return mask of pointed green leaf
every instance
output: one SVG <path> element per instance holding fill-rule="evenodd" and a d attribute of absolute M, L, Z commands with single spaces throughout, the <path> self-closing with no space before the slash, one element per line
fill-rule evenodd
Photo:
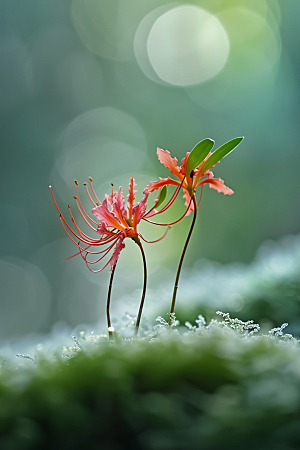
<path fill-rule="evenodd" d="M 157 203 L 147 212 L 145 216 L 155 209 L 159 207 L 164 202 L 167 195 L 167 187 L 166 185 L 162 187 L 159 194 Z"/>
<path fill-rule="evenodd" d="M 163 186 L 161 190 L 159 195 L 157 205 L 156 203 L 155 208 L 158 208 L 165 200 L 167 193 L 167 186 L 165 186 L 167 185 Z"/>
<path fill-rule="evenodd" d="M 226 143 L 214 151 L 213 153 L 207 160 L 203 166 L 202 171 L 204 172 L 208 170 L 237 147 L 244 138 L 245 137 L 239 137 L 231 140 Z"/>
<path fill-rule="evenodd" d="M 214 141 L 211 139 L 207 138 L 199 142 L 191 151 L 187 161 L 186 171 L 186 175 L 189 175 L 205 158 L 214 146 Z"/>

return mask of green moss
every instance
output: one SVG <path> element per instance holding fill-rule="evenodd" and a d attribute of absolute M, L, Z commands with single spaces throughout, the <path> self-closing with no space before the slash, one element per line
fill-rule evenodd
<path fill-rule="evenodd" d="M 73 358 L 65 360 L 41 360 L 32 367 L 13 369 L 8 366 L 1 370 L 0 385 L 0 450 L 46 449 L 129 449 L 212 449 L 297 449 L 300 445 L 300 354 L 298 344 L 292 341 L 286 342 L 273 338 L 241 337 L 232 332 L 217 327 L 208 332 L 192 332 L 182 338 L 174 332 L 164 334 L 160 340 L 150 342 L 145 340 L 122 342 L 108 346 L 98 346 L 91 352 L 78 352 Z"/>

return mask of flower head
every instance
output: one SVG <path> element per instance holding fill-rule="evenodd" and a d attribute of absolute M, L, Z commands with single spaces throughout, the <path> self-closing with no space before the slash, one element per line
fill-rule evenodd
<path fill-rule="evenodd" d="M 77 195 L 74 196 L 79 211 L 85 222 L 89 227 L 98 237 L 91 237 L 84 233 L 78 226 L 71 211 L 70 205 L 68 205 L 70 216 L 75 229 L 71 227 L 63 216 L 56 202 L 51 186 L 50 187 L 52 196 L 56 207 L 60 215 L 60 219 L 67 234 L 77 247 L 79 251 L 74 256 L 80 254 L 85 261 L 89 269 L 94 272 L 100 272 L 110 263 L 111 271 L 118 259 L 121 250 L 125 247 L 124 240 L 127 237 L 132 238 L 136 243 L 140 245 L 140 237 L 143 238 L 137 230 L 137 226 L 146 212 L 147 201 L 149 194 L 147 189 L 143 190 L 144 198 L 139 202 L 134 204 L 136 191 L 135 188 L 136 184 L 134 178 L 131 177 L 128 190 L 127 201 L 127 208 L 124 200 L 124 196 L 121 186 L 117 192 L 113 192 L 113 187 L 111 195 L 107 195 L 101 204 L 94 190 L 91 177 L 90 182 L 91 194 L 86 183 L 84 183 L 89 198 L 93 205 L 92 214 L 97 218 L 99 222 L 95 221 L 85 210 L 80 199 L 78 191 L 78 184 L 76 180 L 75 181 Z M 101 269 L 96 270 L 90 269 L 111 252 L 113 252 L 109 260 Z"/>
<path fill-rule="evenodd" d="M 117 192 L 116 192 L 106 196 L 101 205 L 98 205 L 93 208 L 92 212 L 100 222 L 98 225 L 96 232 L 103 237 L 110 238 L 117 237 L 117 242 L 114 253 L 110 261 L 111 267 L 112 269 L 118 258 L 121 249 L 125 247 L 123 240 L 127 237 L 132 238 L 136 243 L 140 243 L 137 227 L 146 211 L 147 201 L 149 194 L 146 188 L 143 192 L 144 197 L 139 203 L 135 204 L 134 203 L 136 191 L 134 189 L 136 185 L 134 178 L 131 177 L 128 190 L 129 190 L 127 197 L 127 209 L 125 205 L 124 196 L 121 186 Z"/>
<path fill-rule="evenodd" d="M 171 173 L 177 177 L 178 181 L 171 178 L 161 178 L 157 181 L 149 183 L 148 190 L 150 193 L 166 185 L 170 185 L 183 188 L 183 196 L 185 200 L 185 204 L 188 208 L 186 215 L 189 215 L 194 209 L 194 205 L 191 199 L 198 187 L 205 184 L 219 192 L 230 195 L 234 193 L 234 191 L 227 187 L 221 178 L 214 178 L 213 173 L 209 170 L 203 171 L 203 167 L 205 162 L 211 153 L 192 171 L 190 173 L 186 173 L 187 160 L 191 152 L 187 152 L 186 156 L 182 160 L 182 165 L 178 167 L 177 162 L 177 158 L 172 158 L 170 152 L 167 150 L 163 150 L 157 147 L 157 152 L 158 158 L 163 165 L 171 171 Z"/>
<path fill-rule="evenodd" d="M 243 138 L 236 138 L 218 149 L 213 153 L 210 152 L 215 142 L 210 139 L 206 139 L 200 142 L 191 152 L 187 152 L 185 157 L 182 160 L 182 165 L 178 167 L 177 158 L 172 158 L 169 151 L 157 148 L 157 153 L 159 161 L 172 172 L 170 173 L 175 176 L 177 180 L 170 178 L 161 178 L 157 181 L 151 182 L 147 189 L 149 193 L 168 185 L 176 186 L 177 190 L 176 197 L 181 187 L 183 188 L 185 203 L 187 210 L 185 215 L 189 215 L 194 209 L 194 202 L 191 201 L 195 194 L 197 188 L 206 184 L 211 188 L 228 195 L 234 194 L 233 190 L 226 186 L 221 178 L 215 178 L 210 169 L 240 143 Z"/>

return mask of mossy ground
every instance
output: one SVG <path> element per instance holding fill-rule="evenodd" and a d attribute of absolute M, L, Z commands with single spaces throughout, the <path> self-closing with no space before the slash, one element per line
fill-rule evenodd
<path fill-rule="evenodd" d="M 1 370 L 0 385 L 0 450 L 50 449 L 121 450 L 206 449 L 210 450 L 233 449 L 274 449 L 295 450 L 300 448 L 300 351 L 298 343 L 290 340 L 284 341 L 274 337 L 262 337 L 239 335 L 235 332 L 216 326 L 209 330 L 199 329 L 183 336 L 173 331 L 163 333 L 155 340 L 144 339 L 97 345 L 91 351 L 79 351 L 71 358 L 42 358 L 36 363 L 28 362 L 26 367 L 13 368 L 8 362 Z"/>

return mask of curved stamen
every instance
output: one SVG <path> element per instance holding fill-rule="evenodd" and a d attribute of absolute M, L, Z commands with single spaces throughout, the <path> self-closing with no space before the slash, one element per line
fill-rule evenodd
<path fill-rule="evenodd" d="M 77 244 L 70 234 L 67 229 L 69 229 L 74 236 L 81 242 L 87 245 L 92 245 L 94 244 L 83 239 L 74 232 L 68 224 L 62 215 L 60 215 L 60 220 L 63 227 L 66 233 L 71 240 L 78 246 Z M 101 245 L 100 242 L 99 245 Z"/>
<path fill-rule="evenodd" d="M 70 205 L 66 205 L 68 206 L 69 213 L 71 217 L 72 222 L 74 225 L 76 229 L 81 236 L 86 239 L 90 239 L 91 241 L 96 243 L 101 241 L 101 239 L 96 239 L 92 238 L 87 235 L 80 229 L 76 223 L 76 222 L 71 211 L 71 209 Z M 95 231 L 97 231 L 94 228 L 92 229 Z"/>
<path fill-rule="evenodd" d="M 77 180 L 75 180 L 76 192 L 79 203 L 83 212 L 89 220 L 93 223 L 97 225 L 97 222 L 90 217 L 85 210 L 81 201 L 79 194 L 78 188 L 78 184 Z"/>
<path fill-rule="evenodd" d="M 108 265 L 110 263 L 110 259 L 101 269 L 95 270 L 91 269 L 89 266 L 90 263 L 85 259 L 83 255 L 82 256 L 82 257 L 85 262 L 87 267 L 90 271 L 94 273 L 98 273 L 105 269 Z"/>
<path fill-rule="evenodd" d="M 96 264 L 100 261 L 111 251 L 115 244 L 114 242 L 109 248 L 105 249 L 105 253 L 99 258 L 98 259 L 93 261 L 89 261 L 87 258 L 90 253 L 86 252 L 86 255 L 84 257 L 81 255 L 85 260 L 88 264 Z"/>
<path fill-rule="evenodd" d="M 83 242 L 87 245 L 91 244 L 89 243 L 91 242 L 84 242 L 81 237 L 76 234 L 69 225 L 62 214 L 58 206 L 53 193 L 52 188 L 53 187 L 49 186 L 52 197 L 56 208 L 59 213 L 60 218 L 62 225 L 64 221 L 66 226 L 70 231 L 77 239 L 78 240 Z M 66 232 L 66 228 L 64 226 L 64 228 Z M 67 233 L 69 237 L 71 236 Z"/>
<path fill-rule="evenodd" d="M 93 181 L 92 177 L 88 177 L 88 178 L 90 182 L 90 186 L 93 194 L 95 198 L 97 203 L 99 204 L 97 205 L 101 205 L 101 203 L 98 197 L 97 196 L 92 183 L 93 183 Z"/>
<path fill-rule="evenodd" d="M 99 250 L 98 252 L 92 252 L 87 250 L 91 247 L 92 247 L 92 244 L 85 248 L 84 249 L 81 245 L 80 247 L 80 240 L 77 245 L 81 250 L 75 254 L 69 257 L 64 259 L 64 261 L 66 261 L 73 258 L 74 257 L 79 255 L 83 251 L 91 255 L 98 255 L 107 251 L 107 248 L 103 250 Z M 109 250 L 115 245 L 115 241 L 120 237 L 118 236 L 120 235 L 116 236 L 110 241 L 113 242 L 109 248 Z"/>
<path fill-rule="evenodd" d="M 174 192 L 174 193 L 169 201 L 159 213 L 161 213 L 165 211 L 167 209 L 173 204 L 177 197 L 179 193 L 185 179 L 185 177 L 183 177 L 183 178 L 180 185 L 178 186 Z"/>
<path fill-rule="evenodd" d="M 72 237 L 67 230 L 62 219 L 64 218 L 61 216 L 60 215 L 60 219 L 63 227 L 66 233 L 71 240 L 79 249 L 79 250 L 86 251 L 85 249 L 84 249 L 79 245 L 77 243 Z M 95 245 L 94 243 L 86 242 L 82 239 L 79 237 L 77 237 L 78 240 L 83 243 L 89 246 L 95 246 Z M 111 241 L 114 240 L 118 239 L 120 233 L 117 233 L 112 239 L 111 237 Z M 100 242 L 97 244 L 96 245 L 98 246 L 104 245 L 107 244 L 108 240 L 107 242 Z M 97 254 L 101 253 L 101 251 L 97 252 L 90 252 L 90 251 L 86 253 L 98 255 Z M 74 232 L 72 233 L 76 236 L 77 236 Z"/>
<path fill-rule="evenodd" d="M 98 226 L 98 223 L 91 218 L 86 212 L 84 209 L 79 197 L 76 195 L 74 195 L 73 198 L 75 199 L 77 207 L 82 217 L 90 228 L 94 230 L 97 230 L 89 223 L 88 219 L 94 224 Z"/>
<path fill-rule="evenodd" d="M 170 226 L 175 224 L 182 220 L 186 215 L 188 211 L 191 204 L 192 198 L 191 198 L 186 210 L 184 214 L 177 220 L 171 223 L 166 224 L 162 224 L 151 221 L 148 219 L 144 218 L 144 220 L 152 224 L 153 224 L 161 226 Z"/>
<path fill-rule="evenodd" d="M 71 237 L 67 230 L 63 224 L 67 225 L 66 226 L 69 230 L 78 240 L 87 245 L 98 245 L 96 246 L 104 245 L 111 241 L 111 240 L 115 239 L 115 236 L 112 236 L 107 239 L 102 237 L 96 241 L 89 237 L 86 239 L 81 236 L 77 235 L 74 231 L 69 225 L 62 214 L 60 212 L 60 219 L 63 226 L 68 235 L 73 242 L 76 242 Z M 117 233 L 116 236 L 120 234 L 121 233 Z"/>
<path fill-rule="evenodd" d="M 170 226 L 169 226 L 162 236 L 158 239 L 153 241 L 149 241 L 144 238 L 141 233 L 138 233 L 140 238 L 145 242 L 148 243 L 155 243 L 160 241 L 164 239 L 168 232 L 171 228 Z"/>
<path fill-rule="evenodd" d="M 179 193 L 185 179 L 185 177 L 183 177 L 183 178 L 180 185 L 176 187 L 176 188 L 173 194 L 167 203 L 162 209 L 151 216 L 152 217 L 158 214 L 160 214 L 164 212 L 173 204 L 177 197 Z M 151 209 L 146 212 L 142 218 L 143 219 L 145 219 L 149 213 L 155 209 L 155 204 Z"/>
<path fill-rule="evenodd" d="M 90 228 L 94 231 L 96 231 L 96 227 L 95 229 L 89 222 L 85 216 L 79 205 L 78 201 L 78 197 L 74 195 L 73 198 L 75 199 L 77 207 L 83 219 Z"/>
<path fill-rule="evenodd" d="M 85 186 L 87 194 L 90 200 L 94 206 L 94 207 L 98 206 L 94 201 L 92 198 L 88 189 L 87 183 L 85 182 L 82 184 Z"/>
<path fill-rule="evenodd" d="M 80 255 L 81 252 L 80 251 L 75 254 L 71 256 L 64 259 L 63 261 L 66 261 L 71 259 L 79 255 Z M 86 250 L 92 246 L 89 246 L 85 249 L 83 250 Z M 80 242 L 78 242 L 78 245 L 80 245 Z"/>
<path fill-rule="evenodd" d="M 197 205 L 197 209 L 199 207 L 202 199 L 203 189 L 203 185 L 201 185 L 201 189 L 200 198 L 198 204 Z"/>
<path fill-rule="evenodd" d="M 52 197 L 53 200 L 56 208 L 59 213 L 60 216 L 62 216 L 62 214 L 55 199 L 52 188 L 51 184 L 49 187 Z"/>

